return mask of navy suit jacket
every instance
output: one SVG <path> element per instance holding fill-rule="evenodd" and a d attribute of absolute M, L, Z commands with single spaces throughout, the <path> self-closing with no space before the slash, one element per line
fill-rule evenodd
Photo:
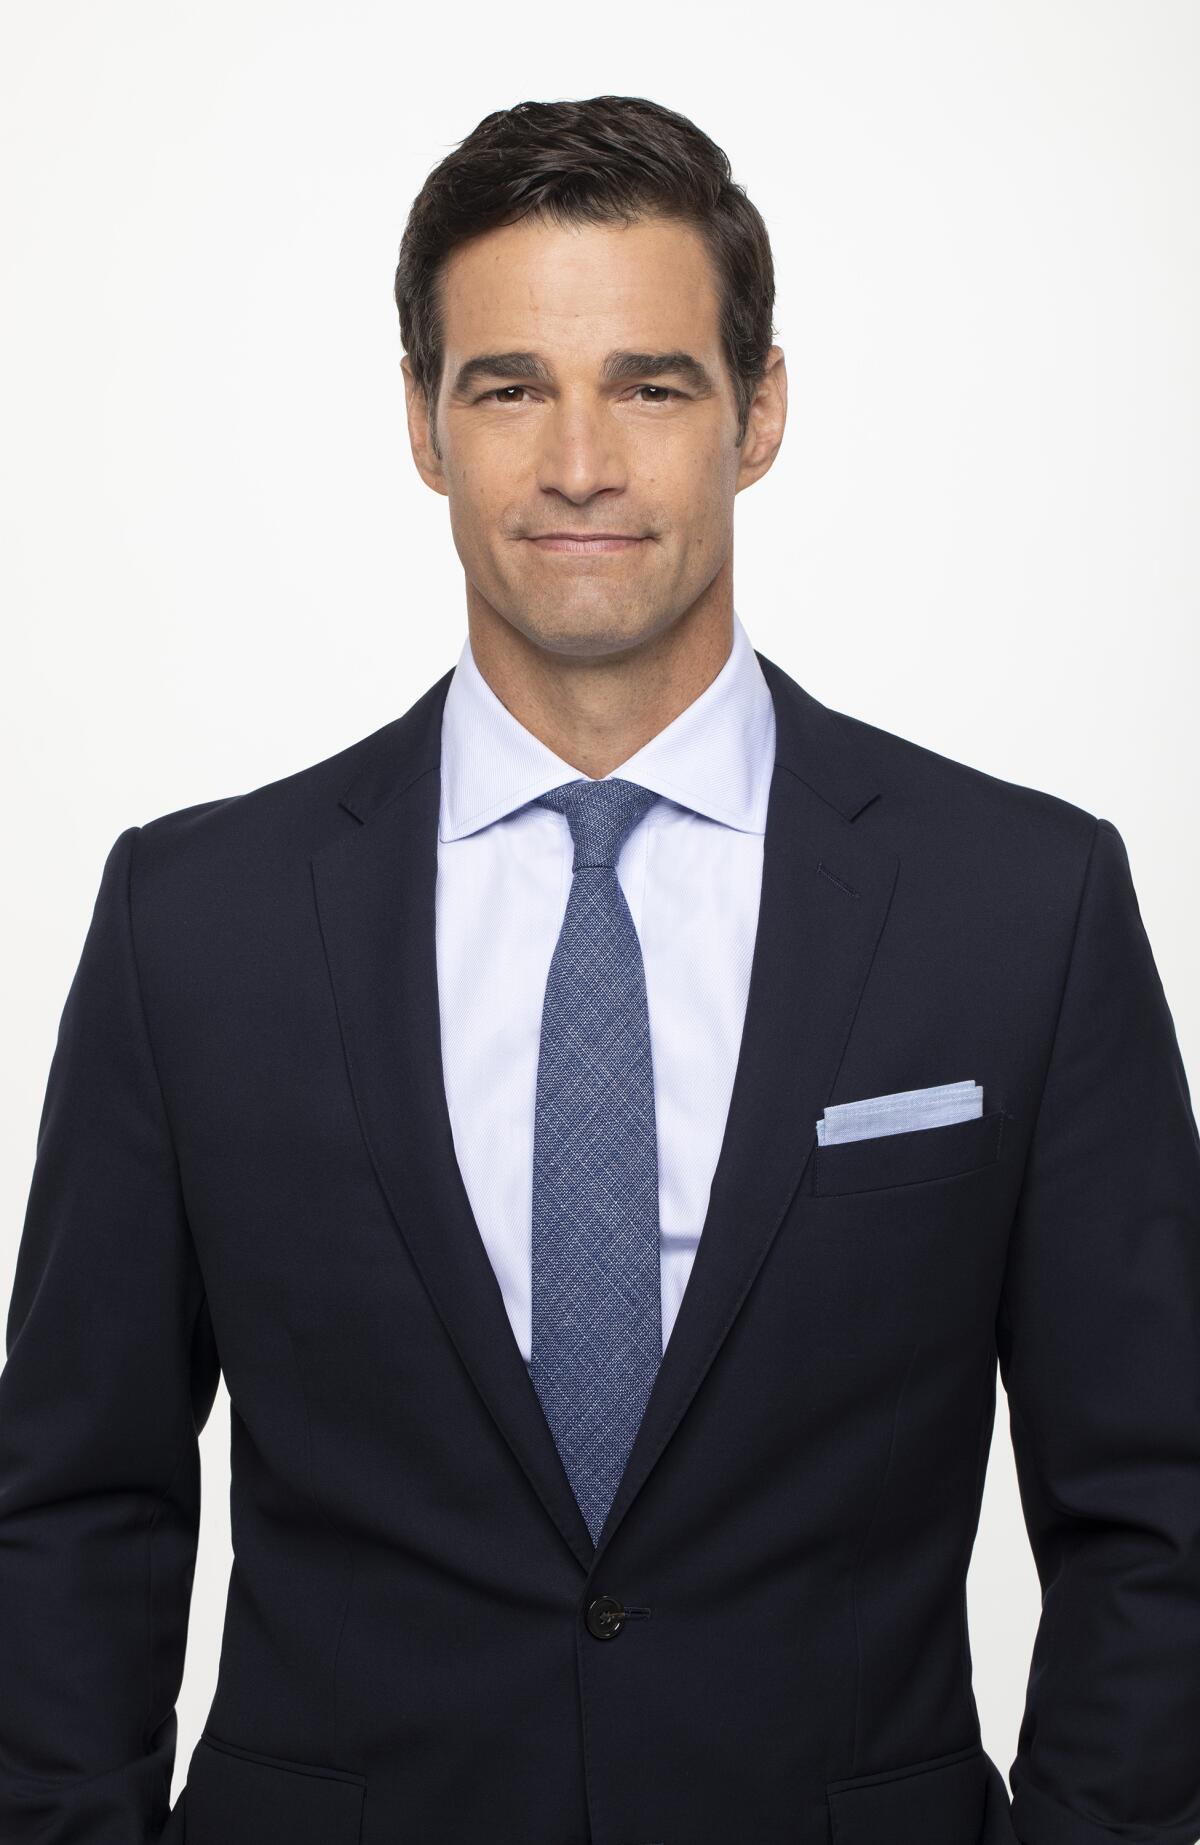
<path fill-rule="evenodd" d="M 441 1075 L 434 922 L 441 713 L 449 672 L 398 719 L 335 757 L 261 788 L 128 827 L 112 845 L 53 1054 L 0 1372 L 0 1840 L 17 1845 L 847 1845 L 1193 1845 L 1200 1833 L 1200 1144 L 1175 1032 L 1116 827 L 1067 801 L 986 775 L 830 708 L 760 654 L 778 718 L 758 929 L 740 1062 L 696 1261 L 616 1500 L 593 1548 L 520 1353 L 457 1166 Z M 994 1419 L 999 1368 L 1043 1603 L 1011 1787 L 981 1748 L 964 1591 Z M 168 1810 L 200 1506 L 199 1433 L 223 1372 L 230 1393 L 232 1562 L 216 1691 L 175 1808 Z M 814 1123 L 828 1104 L 967 1078 L 983 1085 L 981 1117 L 819 1148 Z"/>

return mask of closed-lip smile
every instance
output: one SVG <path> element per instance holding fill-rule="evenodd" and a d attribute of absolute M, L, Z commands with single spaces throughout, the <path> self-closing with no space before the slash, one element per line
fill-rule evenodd
<path fill-rule="evenodd" d="M 636 535 L 610 533 L 577 533 L 565 532 L 535 535 L 531 541 L 547 550 L 570 552 L 582 554 L 624 550 L 643 541 Z"/>

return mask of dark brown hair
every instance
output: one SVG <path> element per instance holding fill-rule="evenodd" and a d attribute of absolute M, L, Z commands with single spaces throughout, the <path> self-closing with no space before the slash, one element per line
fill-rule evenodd
<path fill-rule="evenodd" d="M 720 301 L 720 336 L 738 406 L 737 444 L 744 440 L 750 405 L 773 339 L 774 271 L 767 229 L 759 212 L 733 178 L 724 151 L 686 117 L 645 98 L 605 95 L 584 100 L 528 101 L 489 114 L 431 171 L 413 202 L 401 242 L 394 290 L 403 344 L 433 424 L 443 364 L 440 276 L 445 261 L 455 247 L 481 232 L 535 214 L 559 223 L 605 223 L 660 215 L 692 224 L 703 238 L 716 271 Z"/>

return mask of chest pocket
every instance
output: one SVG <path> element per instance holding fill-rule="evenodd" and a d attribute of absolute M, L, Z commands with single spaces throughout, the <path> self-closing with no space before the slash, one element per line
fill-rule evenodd
<path fill-rule="evenodd" d="M 811 1192 L 815 1197 L 837 1195 L 953 1178 L 993 1164 L 999 1159 L 1005 1123 L 1012 1119 L 1002 1108 L 981 1115 L 929 1128 L 918 1128 L 814 1147 L 811 1158 Z"/>

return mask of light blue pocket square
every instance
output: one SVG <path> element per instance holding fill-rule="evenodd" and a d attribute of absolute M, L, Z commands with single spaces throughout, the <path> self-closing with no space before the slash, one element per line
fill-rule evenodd
<path fill-rule="evenodd" d="M 965 1080 L 876 1096 L 828 1106 L 816 1124 L 818 1145 L 825 1145 L 948 1124 L 982 1115 L 983 1089 L 975 1080 Z"/>

